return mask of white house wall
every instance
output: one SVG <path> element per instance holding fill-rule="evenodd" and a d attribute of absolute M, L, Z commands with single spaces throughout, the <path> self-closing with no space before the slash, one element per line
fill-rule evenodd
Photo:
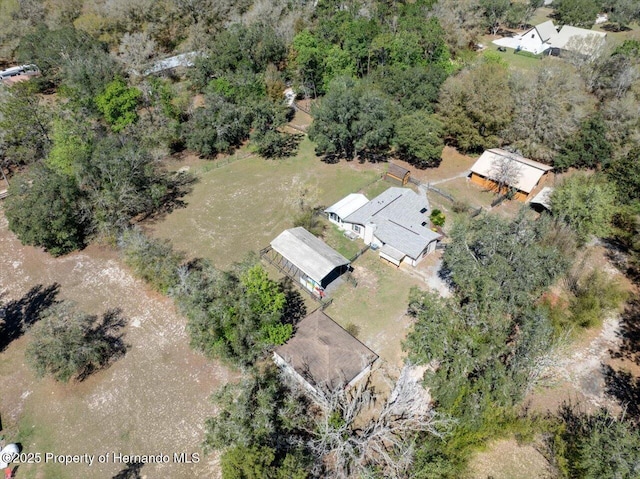
<path fill-rule="evenodd" d="M 521 38 L 519 45 L 520 49 L 534 54 L 542 53 L 549 46 L 545 46 L 536 28 L 524 33 Z"/>

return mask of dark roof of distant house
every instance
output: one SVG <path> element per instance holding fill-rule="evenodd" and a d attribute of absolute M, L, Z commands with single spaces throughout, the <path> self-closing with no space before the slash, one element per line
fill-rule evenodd
<path fill-rule="evenodd" d="M 333 249 L 302 227 L 297 227 L 284 231 L 271 242 L 271 247 L 281 255 L 314 280 L 320 282 L 337 267 L 349 264 L 349 260 Z"/>
<path fill-rule="evenodd" d="M 322 311 L 318 309 L 298 323 L 294 336 L 285 344 L 276 349 L 275 353 L 285 361 L 312 386 L 331 389 L 347 385 L 367 367 L 371 365 L 378 357 L 374 352 L 336 323 Z"/>

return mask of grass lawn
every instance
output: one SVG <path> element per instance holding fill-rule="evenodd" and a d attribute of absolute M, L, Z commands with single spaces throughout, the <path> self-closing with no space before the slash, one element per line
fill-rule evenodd
<path fill-rule="evenodd" d="M 491 192 L 487 191 L 480 186 L 473 183 L 466 178 L 458 178 L 447 182 L 437 185 L 438 188 L 450 194 L 458 201 L 466 202 L 466 203 L 475 208 L 481 207 L 488 207 L 495 198 L 495 195 Z M 429 196 L 433 197 L 434 193 Z"/>
<path fill-rule="evenodd" d="M 515 54 L 515 50 L 507 48 L 505 53 L 498 51 L 496 46 L 489 41 L 487 44 L 489 48 L 483 52 L 483 55 L 488 52 L 496 54 L 512 68 L 524 70 L 533 70 L 539 67 L 541 59 L 520 54 Z"/>
<path fill-rule="evenodd" d="M 409 291 L 412 286 L 424 286 L 424 281 L 406 273 L 380 259 L 377 252 L 368 251 L 353 264 L 354 270 L 353 274 L 358 282 L 357 288 L 347 283 L 342 285 L 333 295 L 334 302 L 324 311 L 333 319 L 345 328 L 352 324 L 358 329 L 356 336 L 384 360 L 394 366 L 401 366 L 403 357 L 401 346 L 412 320 L 406 315 Z"/>
<path fill-rule="evenodd" d="M 361 165 L 356 162 L 324 163 L 314 154 L 312 142 L 305 138 L 296 157 L 273 161 L 251 156 L 220 167 L 200 163 L 191 169 L 198 179 L 192 192 L 185 199 L 187 207 L 175 211 L 159 222 L 148 225 L 155 236 L 170 239 L 176 248 L 185 251 L 191 256 L 211 259 L 216 266 L 224 268 L 241 259 L 250 251 L 257 251 L 265 246 L 283 230 L 292 226 L 292 220 L 298 210 L 301 197 L 308 205 L 331 205 L 348 194 L 357 191 L 377 181 L 381 173 L 367 165 Z"/>
<path fill-rule="evenodd" d="M 323 240 L 330 246 L 348 259 L 352 258 L 358 251 L 365 247 L 364 242 L 359 238 L 352 240 L 344 236 L 344 231 L 341 231 L 335 224 L 331 223 L 327 220 L 322 220 L 325 222 L 326 226 L 323 236 Z"/>

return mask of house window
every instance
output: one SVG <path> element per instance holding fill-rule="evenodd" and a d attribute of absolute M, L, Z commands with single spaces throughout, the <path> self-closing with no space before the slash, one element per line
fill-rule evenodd
<path fill-rule="evenodd" d="M 535 34 L 533 34 L 532 33 L 531 38 L 535 38 Z"/>
<path fill-rule="evenodd" d="M 427 225 L 427 223 L 426 222 L 422 222 L 421 224 L 423 227 Z"/>
<path fill-rule="evenodd" d="M 356 233 L 360 233 L 361 231 L 361 227 L 359 225 L 355 225 L 354 223 L 353 228 L 353 229 Z"/>
<path fill-rule="evenodd" d="M 427 212 L 427 208 L 423 208 L 420 210 L 420 214 L 421 213 L 423 214 Z"/>

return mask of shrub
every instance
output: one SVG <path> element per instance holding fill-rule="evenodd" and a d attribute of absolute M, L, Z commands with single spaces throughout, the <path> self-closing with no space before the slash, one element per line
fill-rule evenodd
<path fill-rule="evenodd" d="M 441 227 L 445 224 L 445 215 L 438 209 L 434 209 L 431 213 L 430 215 L 430 219 L 432 223 L 436 226 Z"/>
<path fill-rule="evenodd" d="M 169 242 L 146 237 L 141 231 L 134 229 L 123 232 L 118 242 L 124 256 L 126 264 L 132 268 L 135 275 L 146 281 L 157 291 L 165 294 L 179 282 L 178 269 L 184 259 L 184 255 L 174 251 Z"/>
<path fill-rule="evenodd" d="M 102 368 L 115 357 L 124 354 L 126 348 L 118 331 L 125 325 L 118 311 L 110 311 L 104 314 L 101 321 L 95 316 L 75 311 L 69 303 L 60 303 L 49 310 L 43 320 L 33 327 L 31 340 L 26 349 L 26 359 L 35 370 L 38 376 L 50 375 L 58 381 L 67 382 L 74 376 L 81 380 L 96 370 Z"/>

